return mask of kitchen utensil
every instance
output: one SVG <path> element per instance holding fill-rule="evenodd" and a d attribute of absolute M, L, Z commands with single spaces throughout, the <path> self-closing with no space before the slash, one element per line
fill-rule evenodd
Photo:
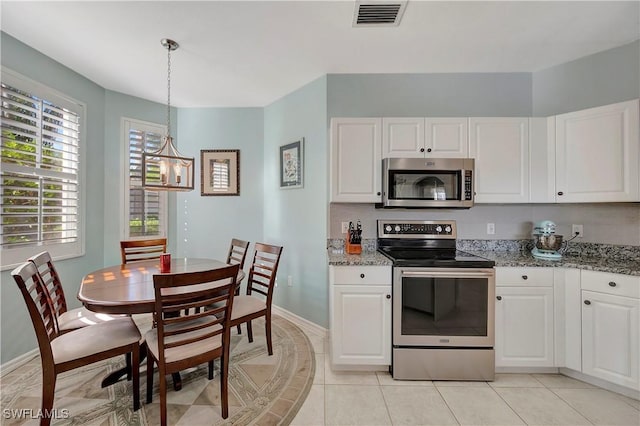
<path fill-rule="evenodd" d="M 347 254 L 359 254 L 362 252 L 361 241 L 362 227 L 359 219 L 354 229 L 353 221 L 349 223 L 349 232 L 347 233 L 347 237 L 345 245 Z"/>
<path fill-rule="evenodd" d="M 556 224 L 548 219 L 535 224 L 533 231 L 534 247 L 532 250 L 532 255 L 537 258 L 548 260 L 561 260 L 562 256 L 559 252 L 563 242 L 563 236 L 555 234 L 556 230 Z"/>

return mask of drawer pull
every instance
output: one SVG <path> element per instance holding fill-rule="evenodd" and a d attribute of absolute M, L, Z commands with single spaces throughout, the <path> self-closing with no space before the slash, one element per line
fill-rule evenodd
<path fill-rule="evenodd" d="M 611 287 L 615 287 L 617 286 L 616 282 L 614 282 L 612 281 L 607 284 Z"/>
<path fill-rule="evenodd" d="M 360 276 L 360 278 L 364 279 L 365 278 L 365 274 L 363 273 L 361 273 Z"/>
<path fill-rule="evenodd" d="M 585 305 L 589 305 L 592 303 L 588 300 L 585 300 L 584 303 Z"/>
<path fill-rule="evenodd" d="M 557 195 L 562 196 L 563 194 L 563 192 L 561 191 L 557 193 Z"/>
<path fill-rule="evenodd" d="M 386 297 L 387 299 L 391 299 L 391 295 L 389 294 L 387 294 Z"/>
<path fill-rule="evenodd" d="M 528 280 L 528 276 L 527 275 L 523 275 L 522 278 L 524 280 Z"/>
<path fill-rule="evenodd" d="M 495 298 L 499 301 L 502 300 L 502 296 L 498 296 Z"/>

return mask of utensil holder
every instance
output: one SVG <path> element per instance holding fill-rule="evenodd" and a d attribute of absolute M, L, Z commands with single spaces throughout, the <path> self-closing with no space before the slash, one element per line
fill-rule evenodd
<path fill-rule="evenodd" d="M 345 246 L 347 254 L 361 254 L 362 250 L 360 233 L 362 231 L 351 231 L 347 233 L 346 243 Z"/>

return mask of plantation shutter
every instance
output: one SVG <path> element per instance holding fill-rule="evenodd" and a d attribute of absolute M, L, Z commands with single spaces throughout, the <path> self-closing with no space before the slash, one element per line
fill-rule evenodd
<path fill-rule="evenodd" d="M 165 209 L 163 199 L 158 191 L 145 191 L 142 187 L 142 155 L 144 151 L 158 151 L 163 139 L 162 133 L 141 129 L 148 126 L 136 126 L 135 122 L 128 123 L 129 184 L 128 237 L 164 236 Z"/>
<path fill-rule="evenodd" d="M 214 191 L 228 191 L 230 186 L 230 181 L 229 177 L 230 171 L 230 160 L 213 160 L 213 165 L 212 169 L 213 177 L 213 182 L 212 186 Z"/>
<path fill-rule="evenodd" d="M 79 236 L 79 155 L 81 106 L 77 112 L 2 82 L 1 87 L 2 141 L 0 150 L 2 167 L 0 175 L 1 207 L 0 244 L 3 249 L 23 246 L 78 242 Z"/>

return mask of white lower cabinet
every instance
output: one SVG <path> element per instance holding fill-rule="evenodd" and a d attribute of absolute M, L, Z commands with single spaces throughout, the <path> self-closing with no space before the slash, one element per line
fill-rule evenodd
<path fill-rule="evenodd" d="M 496 367 L 554 367 L 554 303 L 553 268 L 496 268 L 496 300 L 495 337 Z"/>
<path fill-rule="evenodd" d="M 640 391 L 639 371 L 640 367 L 639 343 L 640 335 L 640 298 L 632 297 L 640 288 L 640 278 L 613 274 L 594 273 L 590 271 L 582 271 L 582 303 L 582 373 L 599 378 Z M 598 278 L 603 285 L 597 286 Z"/>
<path fill-rule="evenodd" d="M 330 266 L 330 321 L 331 361 L 333 365 L 390 365 L 391 361 L 391 266 Z"/>

